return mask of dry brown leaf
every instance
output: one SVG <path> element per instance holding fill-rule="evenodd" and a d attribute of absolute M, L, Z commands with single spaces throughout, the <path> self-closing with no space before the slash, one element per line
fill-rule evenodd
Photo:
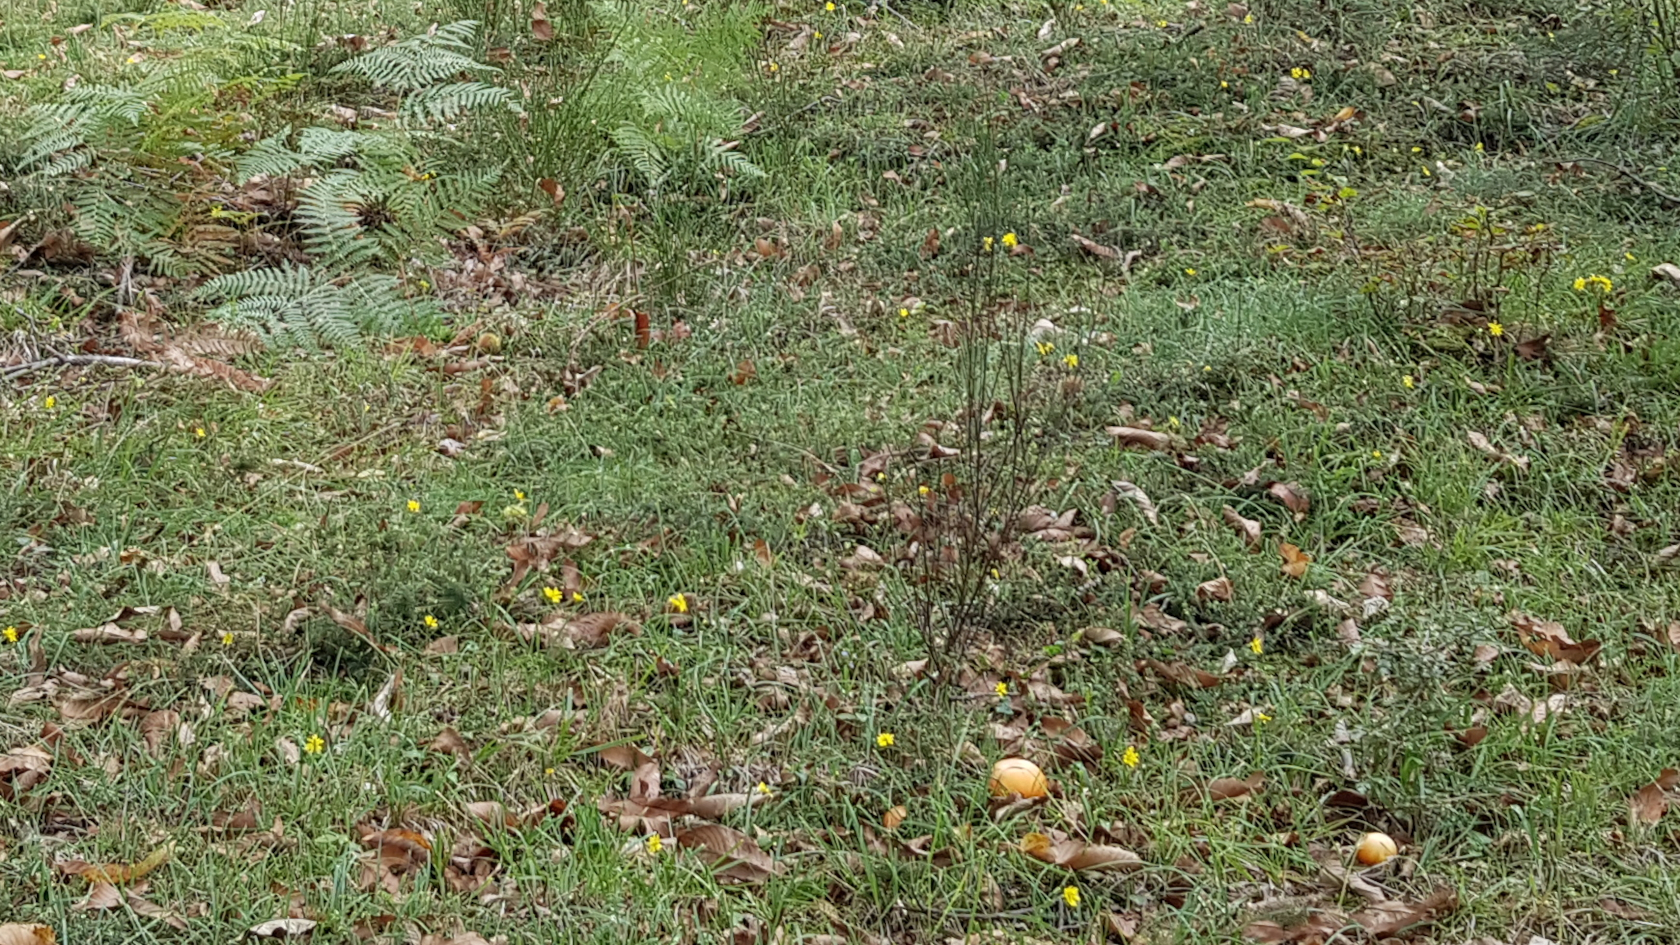
<path fill-rule="evenodd" d="M 181 724 L 181 717 L 178 712 L 170 710 L 158 710 L 143 716 L 138 724 L 139 731 L 150 753 L 156 755 L 164 744 L 169 741 Z"/>
<path fill-rule="evenodd" d="M 111 622 L 97 626 L 73 631 L 72 637 L 76 642 L 102 644 L 143 644 L 148 638 L 147 630 L 138 628 L 128 629 Z"/>
<path fill-rule="evenodd" d="M 1263 786 L 1265 779 L 1263 773 L 1253 772 L 1246 780 L 1228 777 L 1214 779 L 1207 786 L 1207 795 L 1211 801 L 1220 801 L 1244 798 L 1259 790 Z"/>
<path fill-rule="evenodd" d="M 1171 448 L 1172 439 L 1169 434 L 1148 429 L 1123 426 L 1110 426 L 1105 428 L 1107 433 L 1117 439 L 1122 446 L 1130 446 L 1155 451 L 1164 451 Z"/>
<path fill-rule="evenodd" d="M 1526 472 L 1529 468 L 1530 462 L 1527 458 L 1507 452 L 1497 447 L 1484 435 L 1475 431 L 1471 431 L 1466 434 L 1467 441 L 1478 451 L 1492 459 L 1512 465 Z"/>
<path fill-rule="evenodd" d="M 704 825 L 678 832 L 675 839 L 680 847 L 695 850 L 713 869 L 714 875 L 722 880 L 755 884 L 781 872 L 780 865 L 747 836 L 731 828 L 718 825 Z"/>
<path fill-rule="evenodd" d="M 1458 900 L 1456 892 L 1449 888 L 1443 888 L 1433 893 L 1421 902 L 1413 903 L 1394 901 L 1373 904 L 1351 916 L 1351 921 L 1365 928 L 1367 932 L 1378 938 L 1385 938 L 1417 925 L 1429 922 L 1457 908 Z"/>
<path fill-rule="evenodd" d="M 888 830 L 894 830 L 908 817 L 908 811 L 906 805 L 898 805 L 884 812 L 882 818 L 883 827 Z"/>
<path fill-rule="evenodd" d="M 1139 511 L 1151 525 L 1159 525 L 1159 517 L 1157 508 L 1148 495 L 1138 486 L 1128 481 L 1113 481 L 1112 485 L 1117 496 L 1124 497 L 1130 500 L 1138 507 Z"/>
<path fill-rule="evenodd" d="M 1561 623 L 1536 619 L 1520 613 L 1512 613 L 1509 618 L 1525 647 L 1535 654 L 1579 665 L 1590 661 L 1602 648 L 1602 641 L 1588 640 L 1579 642 L 1573 641 Z"/>
<path fill-rule="evenodd" d="M 1198 600 L 1228 602 L 1232 601 L 1234 596 L 1234 586 L 1228 577 L 1223 576 L 1203 582 L 1196 587 L 1196 595 Z"/>
<path fill-rule="evenodd" d="M 1290 543 L 1282 543 L 1279 547 L 1279 552 L 1284 562 L 1281 567 L 1281 572 L 1286 576 L 1298 579 L 1304 577 L 1312 560 L 1311 556 L 1301 551 L 1299 547 Z"/>
<path fill-rule="evenodd" d="M 261 923 L 248 929 L 248 935 L 257 938 L 294 940 L 302 940 L 310 937 L 317 924 L 315 920 L 300 918 L 284 918 Z"/>
<path fill-rule="evenodd" d="M 117 885 L 125 885 L 139 880 L 166 862 L 173 854 L 173 845 L 166 843 L 153 851 L 141 860 L 133 864 L 94 864 L 79 860 L 69 860 L 57 863 L 55 867 L 62 875 L 79 876 L 91 884 L 106 883 Z"/>
<path fill-rule="evenodd" d="M 125 891 L 125 896 L 128 907 L 137 914 L 158 920 L 177 930 L 185 930 L 189 927 L 185 919 L 173 910 L 147 900 L 134 888 Z"/>
<path fill-rule="evenodd" d="M 451 635 L 436 639 L 427 644 L 423 651 L 424 655 L 447 655 L 459 653 L 459 637 Z"/>
<path fill-rule="evenodd" d="M 1196 689 L 1212 688 L 1221 684 L 1221 677 L 1181 662 L 1168 663 L 1152 659 L 1147 659 L 1141 662 L 1166 682 L 1185 688 Z"/>
<path fill-rule="evenodd" d="M 1120 632 L 1111 628 L 1101 627 L 1087 627 L 1079 631 L 1079 636 L 1085 640 L 1097 645 L 1112 645 L 1124 639 L 1124 635 Z"/>
<path fill-rule="evenodd" d="M 100 911 L 118 908 L 122 905 L 123 899 L 121 891 L 115 886 L 107 882 L 94 882 L 90 888 L 87 897 L 72 907 L 76 911 Z"/>
<path fill-rule="evenodd" d="M 594 754 L 601 762 L 622 770 L 634 772 L 651 763 L 652 759 L 636 747 L 625 744 L 617 744 L 599 748 Z"/>
<path fill-rule="evenodd" d="M 1140 868 L 1144 862 L 1136 853 L 1118 846 L 1098 844 L 1072 838 L 1059 831 L 1052 830 L 1048 833 L 1028 833 L 1021 841 L 1022 852 L 1045 863 L 1077 871 L 1123 870 Z"/>
<path fill-rule="evenodd" d="M 1224 521 L 1233 527 L 1238 533 L 1250 551 L 1258 551 L 1262 543 L 1262 528 L 1260 522 L 1242 516 L 1230 506 L 1224 506 L 1222 510 Z"/>
<path fill-rule="evenodd" d="M 1301 521 L 1305 519 L 1310 508 L 1310 500 L 1303 487 L 1296 483 L 1273 482 L 1268 488 L 1268 494 L 1279 500 L 1293 515 L 1296 521 Z"/>
<path fill-rule="evenodd" d="M 553 41 L 555 34 L 555 30 L 547 12 L 545 0 L 537 0 L 531 10 L 531 31 L 534 38 L 540 41 Z"/>
<path fill-rule="evenodd" d="M 1167 614 L 1157 605 L 1149 602 L 1134 613 L 1135 620 L 1143 626 L 1161 633 L 1173 634 L 1182 632 L 1188 628 L 1188 624 L 1184 621 Z"/>
<path fill-rule="evenodd" d="M 50 926 L 35 924 L 4 923 L 0 925 L 0 945 L 56 945 L 56 934 Z"/>
<path fill-rule="evenodd" d="M 1642 786 L 1630 799 L 1630 812 L 1637 822 L 1648 825 L 1659 822 L 1668 809 L 1670 792 L 1680 783 L 1680 770 L 1672 768 L 1664 768 L 1655 782 Z"/>

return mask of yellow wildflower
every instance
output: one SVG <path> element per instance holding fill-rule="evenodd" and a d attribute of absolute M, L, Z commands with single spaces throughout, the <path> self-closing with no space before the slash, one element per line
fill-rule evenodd
<path fill-rule="evenodd" d="M 407 501 L 406 508 L 409 513 L 418 513 L 421 509 L 420 501 L 411 499 Z"/>
<path fill-rule="evenodd" d="M 224 631 L 220 637 L 220 641 L 223 646 L 231 646 L 234 641 L 234 635 L 230 632 Z"/>
<path fill-rule="evenodd" d="M 1002 245 L 1006 248 L 1013 248 L 1018 245 L 1018 239 L 1015 233 L 1011 231 L 1004 234 L 1001 239 Z"/>
<path fill-rule="evenodd" d="M 8 644 L 14 644 L 19 640 L 19 632 L 17 628 L 9 625 L 0 632 L 0 637 L 1 635 Z"/>
<path fill-rule="evenodd" d="M 205 428 L 200 426 L 194 428 L 194 435 L 198 438 L 205 438 L 207 434 Z"/>
<path fill-rule="evenodd" d="M 990 236 L 983 237 L 983 250 L 986 252 L 991 252 L 994 244 L 994 239 Z"/>
<path fill-rule="evenodd" d="M 1008 697 L 1008 685 L 1006 682 L 1000 681 L 994 687 L 996 694 L 1000 697 Z"/>
<path fill-rule="evenodd" d="M 526 499 L 526 494 L 520 490 L 514 490 L 514 496 L 517 502 L 524 502 Z"/>
<path fill-rule="evenodd" d="M 876 743 L 878 748 L 885 748 L 894 746 L 896 741 L 894 734 L 890 732 L 881 732 L 876 737 Z"/>
<path fill-rule="evenodd" d="M 1038 341 L 1035 346 L 1037 352 L 1041 357 L 1046 356 L 1053 352 L 1055 347 L 1053 343 L 1046 341 Z"/>
<path fill-rule="evenodd" d="M 559 603 L 563 595 L 561 589 L 554 587 L 543 587 L 543 594 L 550 603 Z"/>
<path fill-rule="evenodd" d="M 910 313 L 909 309 L 906 307 L 901 307 L 899 314 L 900 319 L 906 319 L 909 317 Z"/>
<path fill-rule="evenodd" d="M 1264 712 L 1257 712 L 1254 716 L 1255 724 L 1258 725 L 1272 721 L 1272 717 Z"/>
<path fill-rule="evenodd" d="M 773 792 L 766 782 L 760 780 L 754 789 L 755 793 L 762 796 L 768 796 Z"/>
<path fill-rule="evenodd" d="M 573 603 L 580 603 L 585 600 L 585 596 L 580 592 L 575 590 L 571 592 L 570 599 Z"/>
<path fill-rule="evenodd" d="M 1079 365 L 1079 359 L 1077 353 L 1069 353 L 1062 358 L 1062 362 L 1069 368 L 1077 368 Z"/>
<path fill-rule="evenodd" d="M 1081 896 L 1078 887 L 1069 884 L 1062 891 L 1062 899 L 1069 908 L 1079 908 L 1081 901 Z"/>
<path fill-rule="evenodd" d="M 1416 381 L 1414 376 L 1410 374 L 1407 374 L 1402 376 L 1402 384 L 1405 389 L 1410 390 L 1414 389 Z"/>
<path fill-rule="evenodd" d="M 1380 461 L 1383 457 L 1383 452 L 1379 449 L 1372 449 L 1372 458 Z"/>
<path fill-rule="evenodd" d="M 918 492 L 920 496 L 925 497 L 931 493 L 931 488 L 924 484 L 918 486 Z"/>
<path fill-rule="evenodd" d="M 324 740 L 319 734 L 311 734 L 305 741 L 303 747 L 303 751 L 308 754 L 319 754 L 324 750 L 325 744 Z"/>
<path fill-rule="evenodd" d="M 1128 767 L 1135 768 L 1140 764 L 1141 759 L 1140 754 L 1135 747 L 1129 745 L 1123 754 L 1121 759 L 1122 763 Z"/>
<path fill-rule="evenodd" d="M 663 842 L 661 837 L 656 833 L 648 835 L 645 841 L 645 848 L 649 854 L 657 855 L 663 850 Z"/>
<path fill-rule="evenodd" d="M 423 617 L 423 624 L 429 629 L 435 629 L 439 626 L 439 622 L 435 616 L 430 614 L 428 614 Z"/>
<path fill-rule="evenodd" d="M 1184 273 L 1188 276 L 1193 277 L 1197 275 L 1197 269 L 1188 267 L 1184 269 Z"/>
<path fill-rule="evenodd" d="M 1312 76 L 1310 69 L 1305 67 L 1296 67 L 1291 69 L 1291 77 L 1297 80 L 1309 80 Z"/>
<path fill-rule="evenodd" d="M 44 399 L 43 404 L 46 409 L 50 410 L 55 408 L 57 402 L 55 396 L 49 395 Z"/>
<path fill-rule="evenodd" d="M 689 612 L 689 603 L 685 594 L 673 594 L 668 598 L 667 603 L 678 613 L 685 614 Z"/>
<path fill-rule="evenodd" d="M 832 0 L 828 0 L 825 4 L 825 11 L 830 12 L 834 12 L 836 9 L 836 4 Z"/>
<path fill-rule="evenodd" d="M 1249 648 L 1254 654 L 1259 655 L 1263 653 L 1264 645 L 1261 637 L 1256 636 L 1249 642 Z"/>
<path fill-rule="evenodd" d="M 1503 335 L 1504 331 L 1503 325 L 1497 321 L 1490 321 L 1487 326 L 1488 333 L 1493 337 L 1499 337 Z"/>

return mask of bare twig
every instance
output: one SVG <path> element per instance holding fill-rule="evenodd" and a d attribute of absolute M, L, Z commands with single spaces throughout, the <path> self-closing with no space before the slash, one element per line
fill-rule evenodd
<path fill-rule="evenodd" d="M 129 357 L 105 355 L 65 355 L 59 354 L 52 357 L 0 369 L 0 378 L 8 379 L 54 366 L 83 365 L 103 365 L 115 367 L 140 367 L 163 370 L 167 370 L 170 366 L 162 363 Z"/>
<path fill-rule="evenodd" d="M 1651 183 L 1626 166 L 1595 158 L 1585 157 L 1571 159 L 1573 163 L 1590 163 L 1600 165 L 1612 169 L 1630 181 L 1654 195 L 1668 207 L 1680 207 L 1680 198 Z"/>

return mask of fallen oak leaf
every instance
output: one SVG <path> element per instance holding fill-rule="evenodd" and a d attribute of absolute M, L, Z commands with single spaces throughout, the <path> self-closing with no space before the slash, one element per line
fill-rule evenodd
<path fill-rule="evenodd" d="M 4 923 L 0 925 L 0 945 L 56 945 L 56 934 L 50 926 L 37 924 Z"/>
<path fill-rule="evenodd" d="M 1117 496 L 1125 497 L 1136 504 L 1140 512 L 1151 525 L 1159 525 L 1159 519 L 1158 510 L 1148 495 L 1138 486 L 1128 481 L 1113 481 L 1112 485 Z"/>
<path fill-rule="evenodd" d="M 1589 661 L 1602 650 L 1602 642 L 1597 640 L 1573 641 L 1561 623 L 1536 619 L 1520 613 L 1512 613 L 1509 618 L 1525 647 L 1535 654 L 1579 665 Z"/>
<path fill-rule="evenodd" d="M 1232 601 L 1234 596 L 1234 587 L 1228 576 L 1223 576 L 1218 578 L 1205 581 L 1198 585 L 1196 589 L 1197 600 L 1228 602 Z"/>
<path fill-rule="evenodd" d="M 1473 448 L 1494 460 L 1512 465 L 1525 472 L 1529 470 L 1530 462 L 1527 458 L 1502 450 L 1491 442 L 1488 437 L 1476 431 L 1468 431 L 1465 438 Z"/>
<path fill-rule="evenodd" d="M 1166 682 L 1188 689 L 1205 689 L 1219 686 L 1222 681 L 1221 677 L 1181 662 L 1166 663 L 1155 659 L 1146 659 L 1140 662 L 1139 668 L 1147 667 Z"/>
<path fill-rule="evenodd" d="M 72 906 L 73 911 L 100 911 L 118 908 L 122 905 L 123 899 L 121 891 L 116 886 L 106 882 L 94 882 L 91 887 L 86 898 Z"/>
<path fill-rule="evenodd" d="M 317 924 L 315 920 L 303 918 L 284 918 L 261 923 L 248 929 L 247 934 L 253 938 L 299 940 L 310 937 Z"/>
<path fill-rule="evenodd" d="M 1030 833 L 1024 836 L 1020 845 L 1022 852 L 1042 862 L 1076 871 L 1126 870 L 1140 868 L 1143 864 L 1142 858 L 1135 853 L 1122 847 L 1093 843 L 1072 838 L 1059 831 L 1052 830 L 1048 833 Z"/>

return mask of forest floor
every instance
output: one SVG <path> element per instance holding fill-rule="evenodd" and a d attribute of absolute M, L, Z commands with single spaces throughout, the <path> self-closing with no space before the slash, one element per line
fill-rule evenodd
<path fill-rule="evenodd" d="M 1499 0 L 1399 3 L 693 2 L 601 3 L 189 0 L 0 1 L 0 532 L 0 942 L 152 943 L 307 937 L 317 942 L 1326 942 L 1669 942 L 1680 923 L 1680 833 L 1666 813 L 1680 763 L 1680 291 L 1680 111 L 1660 32 L 1634 4 Z M 1048 798 L 990 797 L 988 771 L 1002 757 L 1030 758 L 1052 779 Z M 1352 853 L 1371 830 L 1393 837 L 1399 856 L 1367 869 Z"/>

